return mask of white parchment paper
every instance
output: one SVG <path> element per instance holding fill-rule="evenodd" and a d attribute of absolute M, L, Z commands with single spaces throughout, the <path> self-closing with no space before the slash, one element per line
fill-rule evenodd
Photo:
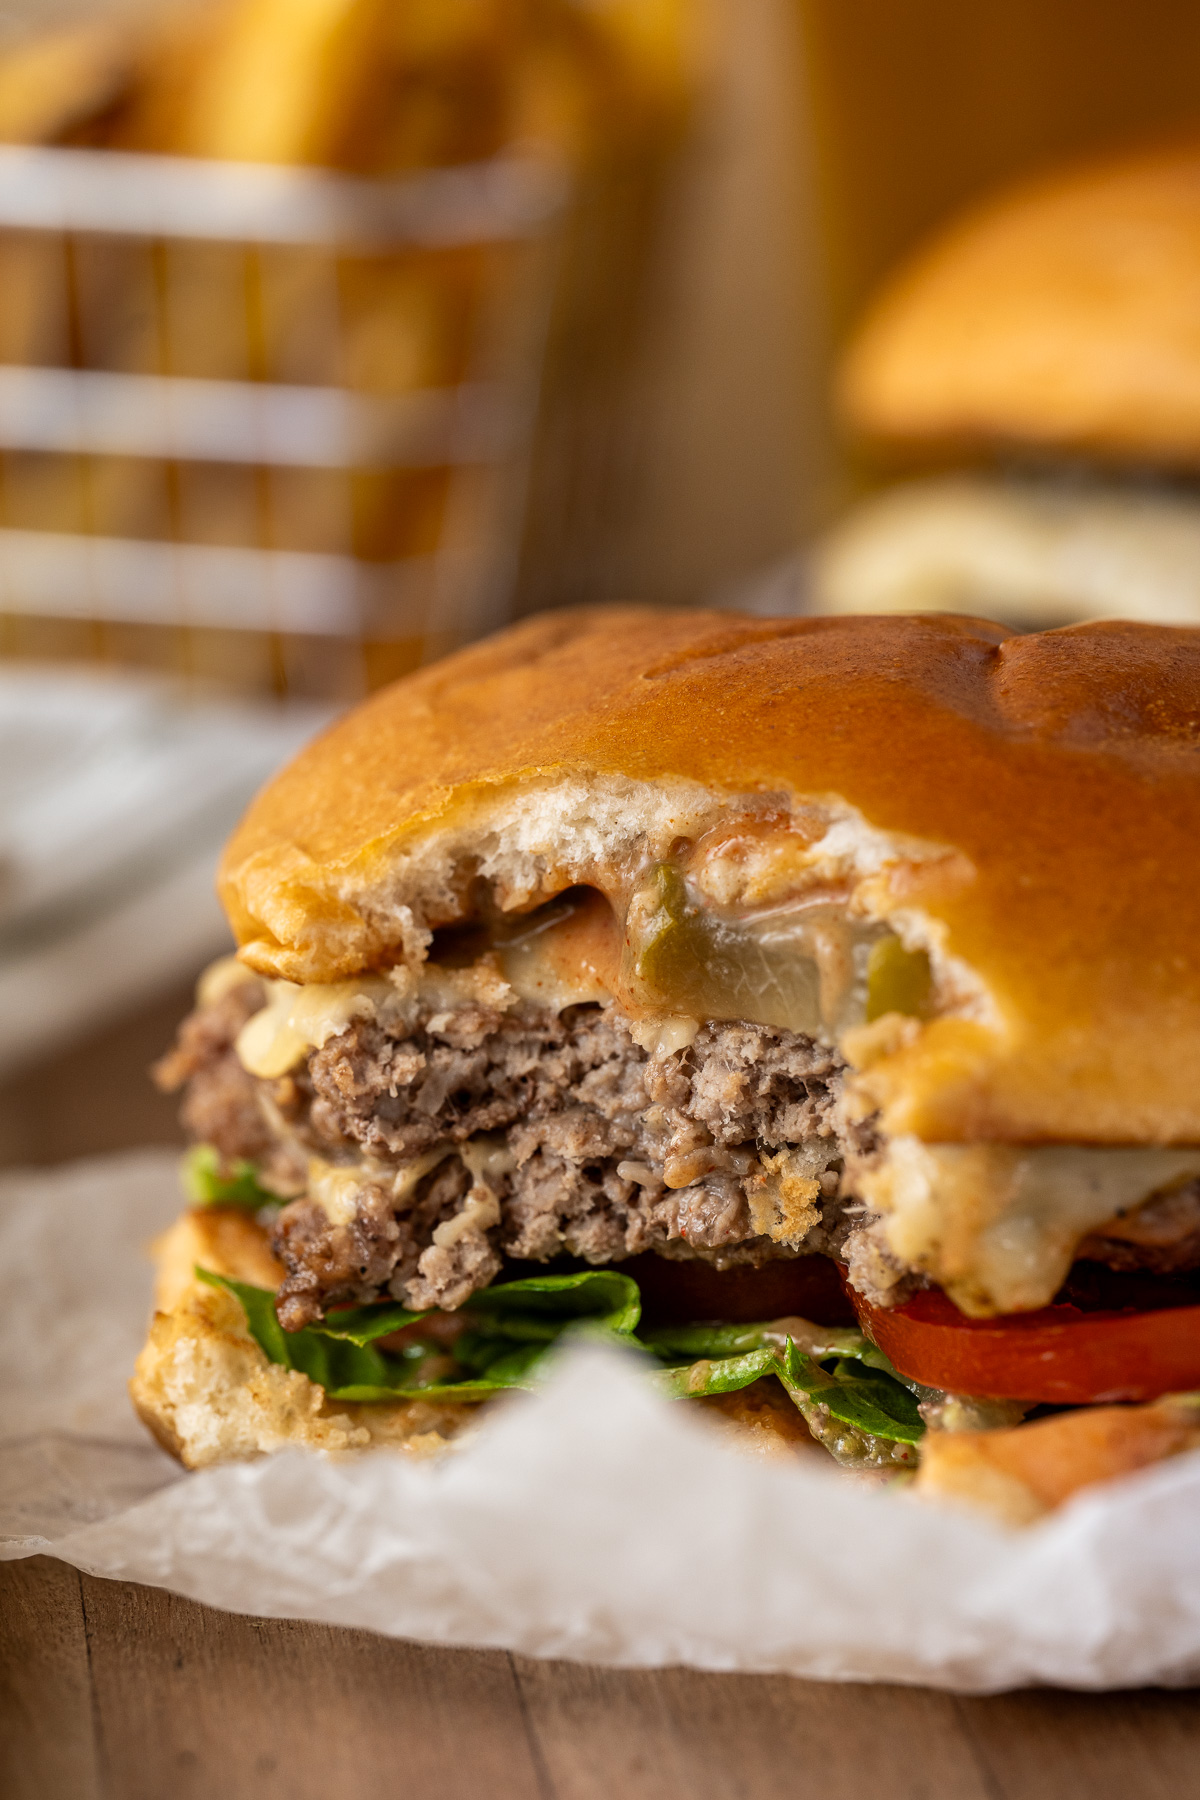
<path fill-rule="evenodd" d="M 174 1157 L 148 1152 L 0 1182 L 0 1314 L 5 1385 L 0 1401 L 0 1552 L 11 1557 L 45 1550 L 90 1572 L 162 1586 L 232 1611 L 321 1620 L 447 1644 L 488 1646 L 623 1665 L 679 1664 L 846 1679 L 889 1679 L 981 1692 L 1036 1681 L 1084 1687 L 1195 1681 L 1200 1670 L 1200 1457 L 1182 1458 L 1083 1496 L 1042 1526 L 1019 1534 L 848 1482 L 822 1463 L 762 1461 L 731 1448 L 684 1404 L 659 1401 L 620 1355 L 579 1348 L 564 1356 L 541 1394 L 509 1400 L 461 1453 L 433 1465 L 382 1452 L 339 1463 L 299 1452 L 185 1476 L 149 1440 L 129 1409 L 124 1386 L 146 1324 L 150 1283 L 143 1246 L 179 1209 Z"/>

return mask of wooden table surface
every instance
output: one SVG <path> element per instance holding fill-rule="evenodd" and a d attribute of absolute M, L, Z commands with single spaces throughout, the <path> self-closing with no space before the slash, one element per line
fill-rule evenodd
<path fill-rule="evenodd" d="M 709 1675 L 684 1670 L 612 1671 L 485 1652 L 446 1651 L 328 1627 L 225 1615 L 157 1590 L 88 1578 L 47 1558 L 0 1565 L 0 1800 L 435 1800 L 875 1800 L 1184 1800 L 1200 1791 L 1200 1701 L 1193 1693 L 1136 1692 L 1097 1696 L 1035 1691 L 978 1699 L 905 1688 L 807 1683 L 784 1677 Z M 0 1092 L 0 1160 L 46 1162 L 136 1142 L 173 1142 L 171 1109 L 141 1085 L 143 1064 L 161 1047 L 187 995 L 176 995 Z"/>

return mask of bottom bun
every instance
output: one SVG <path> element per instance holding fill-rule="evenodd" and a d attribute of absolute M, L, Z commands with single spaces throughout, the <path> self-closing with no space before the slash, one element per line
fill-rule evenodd
<path fill-rule="evenodd" d="M 239 1209 L 214 1207 L 186 1212 L 152 1247 L 156 1265 L 155 1315 L 129 1387 L 135 1410 L 161 1445 L 190 1469 L 255 1457 L 293 1445 L 342 1455 L 383 1445 L 422 1459 L 444 1453 L 495 1402 L 439 1404 L 413 1400 L 352 1404 L 328 1402 L 323 1388 L 302 1373 L 271 1362 L 250 1334 L 235 1295 L 196 1279 L 195 1266 L 259 1287 L 276 1289 L 284 1274 L 271 1252 L 266 1231 Z M 775 1380 L 766 1378 L 739 1392 L 690 1401 L 741 1449 L 768 1456 L 814 1454 L 825 1464 L 827 1455 L 811 1437 L 801 1415 Z"/>
<path fill-rule="evenodd" d="M 1170 1395 L 1143 1405 L 1094 1405 L 1052 1415 L 1009 1428 L 959 1432 L 929 1432 L 924 1440 L 915 1490 L 920 1496 L 987 1513 L 1011 1527 L 1033 1524 L 1085 1488 L 1134 1473 L 1174 1456 L 1200 1448 L 1200 1396 Z"/>
<path fill-rule="evenodd" d="M 187 1212 L 154 1246 L 157 1274 L 155 1316 L 129 1386 L 135 1410 L 160 1444 L 192 1470 L 228 1460 L 246 1460 L 293 1445 L 340 1454 L 384 1445 L 421 1458 L 442 1454 L 481 1410 L 470 1404 L 438 1405 L 414 1400 L 335 1405 L 327 1401 L 324 1390 L 302 1373 L 270 1362 L 248 1331 L 240 1305 L 231 1293 L 196 1280 L 195 1265 L 254 1285 L 275 1288 L 284 1273 L 269 1251 L 266 1232 L 250 1218 L 230 1208 Z"/>
<path fill-rule="evenodd" d="M 445 1453 L 489 1405 L 411 1400 L 354 1404 L 328 1402 L 323 1388 L 302 1373 L 271 1362 L 250 1334 L 240 1304 L 230 1291 L 196 1280 L 195 1266 L 259 1287 L 275 1289 L 283 1276 L 264 1229 L 238 1209 L 213 1207 L 188 1212 L 153 1246 L 157 1266 L 156 1313 L 129 1386 L 135 1409 L 160 1444 L 189 1468 L 258 1457 L 292 1445 L 339 1455 L 384 1446 L 421 1459 Z M 929 1430 L 923 1441 L 915 1491 L 919 1496 L 984 1512 L 1011 1526 L 1032 1524 L 1084 1488 L 1200 1447 L 1200 1394 L 1171 1395 L 1141 1406 L 1085 1406 L 1019 1425 L 985 1430 Z M 689 1400 L 737 1448 L 774 1457 L 814 1455 L 830 1466 L 797 1409 L 775 1378 L 763 1378 L 741 1391 Z M 895 1470 L 852 1472 L 856 1482 L 889 1483 Z"/>

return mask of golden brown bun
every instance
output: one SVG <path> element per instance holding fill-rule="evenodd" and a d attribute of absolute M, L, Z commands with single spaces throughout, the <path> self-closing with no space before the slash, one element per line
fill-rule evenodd
<path fill-rule="evenodd" d="M 258 797 L 225 853 L 221 891 L 248 963 L 265 973 L 322 982 L 394 960 L 421 925 L 462 914 L 476 866 L 524 905 L 577 880 L 611 881 L 610 862 L 666 852 L 677 832 L 693 836 L 747 802 L 846 817 L 843 850 L 831 862 L 870 914 L 906 920 L 975 997 L 955 1015 L 897 1032 L 883 1019 L 852 1046 L 869 1103 L 883 1105 L 885 1127 L 933 1141 L 1200 1142 L 1200 635 L 1187 630 L 1109 622 L 1005 640 L 1003 627 L 950 616 L 761 620 L 722 614 L 601 609 L 536 618 L 381 691 L 312 744 Z"/>
<path fill-rule="evenodd" d="M 275 1287 L 283 1274 L 267 1248 L 266 1233 L 251 1218 L 231 1208 L 187 1212 L 155 1246 L 157 1267 L 156 1312 L 129 1387 L 136 1411 L 159 1442 L 189 1468 L 251 1458 L 293 1445 L 337 1453 L 384 1445 L 423 1457 L 442 1453 L 479 1410 L 473 1406 L 443 1406 L 411 1401 L 365 1405 L 327 1403 L 323 1390 L 303 1374 L 270 1362 L 250 1335 L 235 1296 L 194 1279 L 195 1264 L 257 1286 Z"/>
<path fill-rule="evenodd" d="M 1200 466 L 1200 330 L 1194 297 L 1200 280 L 1200 146 L 1188 145 L 1067 170 L 1006 192 L 952 224 L 893 278 L 870 311 L 845 360 L 840 385 L 841 413 L 852 430 L 882 446 L 950 452 L 1019 446 L 1180 467 Z"/>
<path fill-rule="evenodd" d="M 929 1431 L 923 1439 L 915 1490 L 922 1496 L 992 1514 L 1006 1525 L 1031 1525 L 1087 1486 L 1119 1478 L 1200 1446 L 1200 1409 L 1194 1396 L 1174 1395 L 1140 1406 L 1089 1406 L 1008 1428 L 977 1431 Z"/>
<path fill-rule="evenodd" d="M 955 612 L 1000 619 L 1016 631 L 1041 630 L 1110 617 L 1166 625 L 1200 625 L 1200 496 L 1119 480 L 1063 484 L 1032 473 L 1020 478 L 963 472 L 895 483 L 863 499 L 831 527 L 816 548 L 809 565 L 811 612 Z"/>

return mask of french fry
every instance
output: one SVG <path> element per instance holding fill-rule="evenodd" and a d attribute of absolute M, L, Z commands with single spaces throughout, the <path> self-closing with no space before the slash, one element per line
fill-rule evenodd
<path fill-rule="evenodd" d="M 58 31 L 17 44 L 0 57 L 0 142 L 36 144 L 54 143 L 83 130 L 110 111 L 119 101 L 134 79 L 137 51 L 129 28 L 102 22 Z"/>
<path fill-rule="evenodd" d="M 7 364 L 64 365 L 71 360 L 71 331 L 67 247 L 62 237 L 30 232 L 14 232 L 0 235 L 0 361 Z"/>
<path fill-rule="evenodd" d="M 159 285 L 159 364 L 164 374 L 195 379 L 245 380 L 262 371 L 255 367 L 252 317 L 256 279 L 253 252 L 239 245 L 175 239 L 158 246 L 156 263 Z"/>
<path fill-rule="evenodd" d="M 242 0 L 226 14 L 225 28 L 199 71 L 166 147 L 185 153 L 250 161 L 327 163 L 335 161 L 352 119 L 379 40 L 379 24 L 386 0 Z"/>
<path fill-rule="evenodd" d="M 340 385 L 347 379 L 342 339 L 344 326 L 337 256 L 326 247 L 272 245 L 259 248 L 248 276 L 248 291 L 252 290 L 253 370 L 263 380 L 306 385 Z"/>

